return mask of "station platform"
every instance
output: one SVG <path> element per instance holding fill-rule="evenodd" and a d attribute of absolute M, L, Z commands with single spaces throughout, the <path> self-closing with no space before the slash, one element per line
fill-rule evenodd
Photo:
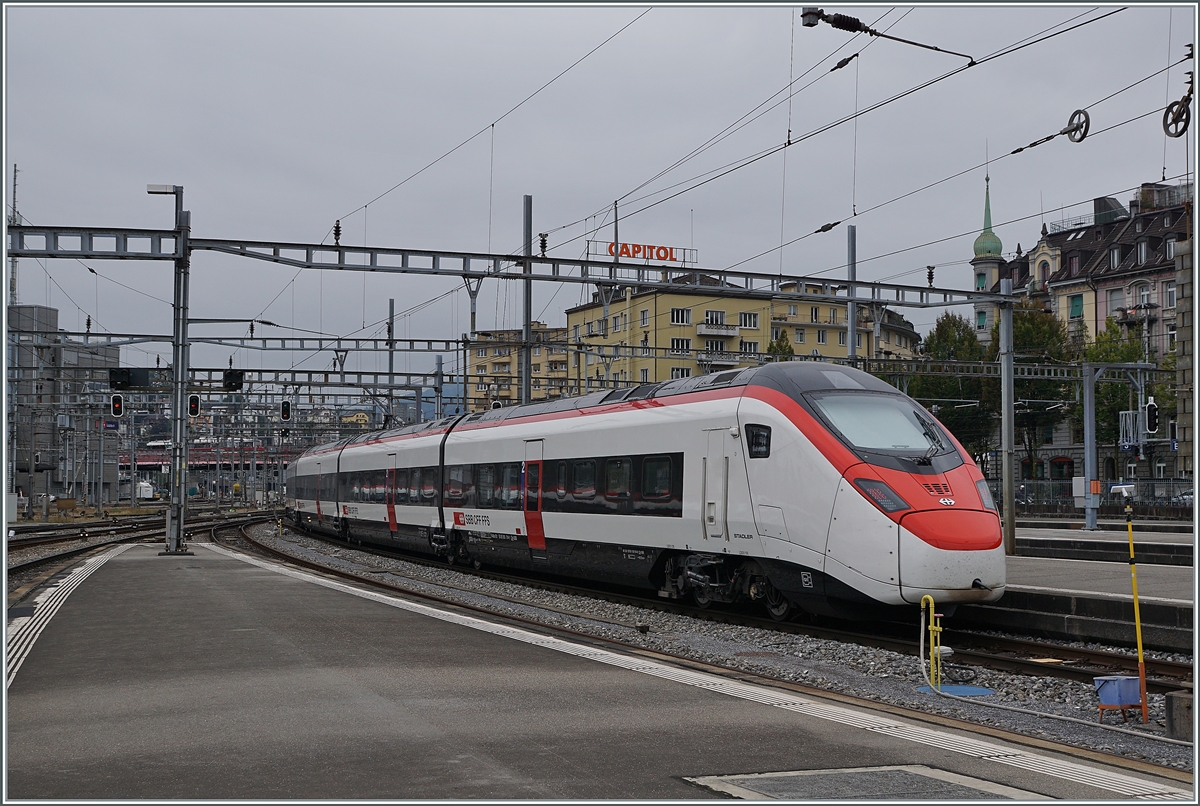
<path fill-rule="evenodd" d="M 960 607 L 955 615 L 955 626 L 1036 632 L 1049 637 L 1097 641 L 1132 646 L 1136 640 L 1127 533 L 1105 532 L 1088 533 L 1111 544 L 1113 560 L 1093 560 L 1021 555 L 1021 541 L 1027 533 L 1017 529 L 1018 555 L 1007 557 L 1007 591 L 994 605 Z M 1188 542 L 1189 562 L 1185 565 L 1137 562 L 1138 599 L 1145 648 L 1191 653 L 1193 645 L 1193 616 L 1196 581 Z M 1138 543 L 1142 537 L 1135 532 L 1135 556 L 1146 556 L 1151 547 L 1180 545 L 1166 541 Z M 1154 533 L 1153 537 L 1179 537 Z"/>
<path fill-rule="evenodd" d="M 1104 529 L 1088 530 L 1071 528 L 1022 526 L 1018 523 L 1016 531 L 1016 552 L 1022 556 L 1105 561 L 1112 562 L 1127 562 L 1129 555 L 1129 535 L 1125 525 L 1104 525 Z M 1133 535 L 1135 556 L 1139 565 L 1193 565 L 1195 537 L 1192 532 L 1165 531 L 1163 525 L 1156 524 L 1158 530 L 1135 530 Z"/>
<path fill-rule="evenodd" d="M 820 696 L 807 690 L 737 681 L 642 653 L 621 653 L 595 643 L 384 593 L 235 554 L 212 544 L 192 543 L 193 556 L 158 556 L 158 545 L 120 546 L 58 576 L 8 616 L 8 800 L 157 799 L 705 799 L 749 792 L 755 798 L 821 797 L 933 799 L 1191 799 L 1191 784 L 1046 749 Z"/>

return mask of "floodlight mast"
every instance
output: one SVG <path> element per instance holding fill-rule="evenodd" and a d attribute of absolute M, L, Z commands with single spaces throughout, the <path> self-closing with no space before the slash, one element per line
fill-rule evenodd
<path fill-rule="evenodd" d="M 172 433 L 169 507 L 166 516 L 166 547 L 160 555 L 192 554 L 186 548 L 184 529 L 186 514 L 187 419 L 186 405 L 189 352 L 187 340 L 188 322 L 188 302 L 190 271 L 190 249 L 188 243 L 190 231 L 190 212 L 183 210 L 183 187 L 175 185 L 152 185 L 147 185 L 147 193 L 153 195 L 175 195 L 175 241 L 173 356 Z"/>

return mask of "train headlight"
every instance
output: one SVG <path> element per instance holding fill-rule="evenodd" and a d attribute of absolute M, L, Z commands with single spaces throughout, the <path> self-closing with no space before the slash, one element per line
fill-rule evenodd
<path fill-rule="evenodd" d="M 986 480 L 978 480 L 975 484 L 983 505 L 986 508 L 994 511 L 998 511 L 990 492 Z"/>
<path fill-rule="evenodd" d="M 875 479 L 858 478 L 853 482 L 866 497 L 886 512 L 890 513 L 910 509 L 910 505 L 884 483 Z"/>

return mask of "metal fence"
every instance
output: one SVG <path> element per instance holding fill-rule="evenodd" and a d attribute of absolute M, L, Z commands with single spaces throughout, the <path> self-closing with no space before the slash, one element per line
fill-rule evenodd
<path fill-rule="evenodd" d="M 1193 505 L 1194 479 L 1135 479 L 1123 481 L 1104 481 L 1100 504 L 1102 510 L 1123 510 L 1126 501 L 1119 492 L 1113 492 L 1112 487 L 1119 484 L 1132 484 L 1134 488 L 1133 504 L 1140 509 L 1153 508 L 1160 517 L 1190 518 Z M 1051 480 L 1023 480 L 1016 483 L 1015 500 L 1018 514 L 1026 513 L 1083 514 L 1083 507 L 1076 507 L 1071 479 Z M 1003 505 L 1000 479 L 990 479 L 988 483 L 998 507 Z"/>

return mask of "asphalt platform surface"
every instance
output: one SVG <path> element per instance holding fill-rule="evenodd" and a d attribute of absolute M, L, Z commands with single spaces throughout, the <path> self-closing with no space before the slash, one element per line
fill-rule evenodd
<path fill-rule="evenodd" d="M 194 556 L 158 556 L 158 546 L 132 546 L 99 565 L 58 605 L 8 685 L 7 799 L 53 799 L 687 799 L 727 797 L 718 781 L 727 779 L 758 797 L 818 796 L 832 787 L 839 797 L 1124 799 L 1109 777 L 1190 791 L 1189 785 L 987 737 L 976 737 L 1001 750 L 982 750 L 960 731 L 796 693 L 818 706 L 784 707 L 777 702 L 732 695 L 649 665 L 598 660 L 606 651 L 555 639 L 540 645 L 457 615 L 449 620 L 380 593 L 364 596 L 300 572 L 289 576 L 193 543 Z M 754 778 L 762 772 L 837 771 L 837 778 Z M 880 716 L 901 726 L 878 728 Z"/>

